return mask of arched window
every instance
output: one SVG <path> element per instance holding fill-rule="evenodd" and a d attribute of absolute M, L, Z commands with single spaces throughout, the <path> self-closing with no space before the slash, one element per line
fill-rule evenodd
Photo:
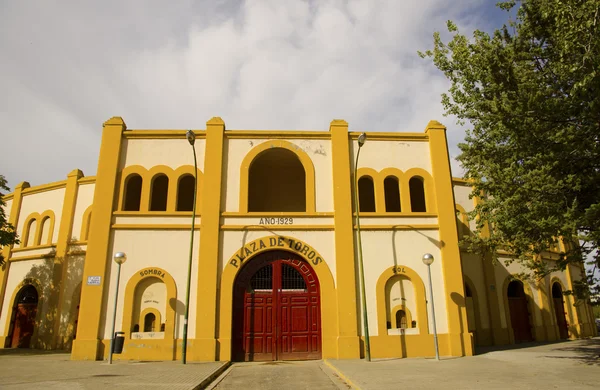
<path fill-rule="evenodd" d="M 560 284 L 555 282 L 552 286 L 552 297 L 554 298 L 558 298 L 562 299 L 563 297 L 562 289 L 560 285 Z"/>
<path fill-rule="evenodd" d="M 397 178 L 393 176 L 387 176 L 384 181 L 384 186 L 385 200 L 386 212 L 400 212 L 401 210 L 400 198 L 399 183 Z"/>
<path fill-rule="evenodd" d="M 123 204 L 123 211 L 139 211 L 140 209 L 141 196 L 142 184 L 142 177 L 137 174 L 133 174 L 126 178 L 125 185 L 125 192 Z"/>
<path fill-rule="evenodd" d="M 194 190 L 195 180 L 194 176 L 189 174 L 181 176 L 178 183 L 177 198 L 177 202 L 176 211 L 193 211 Z"/>
<path fill-rule="evenodd" d="M 168 176 L 161 174 L 154 177 L 152 181 L 151 197 L 150 206 L 150 211 L 166 211 L 167 206 L 167 202 L 169 181 Z"/>
<path fill-rule="evenodd" d="M 156 318 L 155 314 L 151 313 L 149 313 L 145 315 L 144 320 L 144 332 L 154 332 L 155 330 L 155 326 Z"/>
<path fill-rule="evenodd" d="M 36 244 L 41 245 L 46 245 L 51 243 L 50 231 L 50 227 L 51 223 L 50 217 L 45 217 L 41 223 L 40 226 L 40 241 Z"/>
<path fill-rule="evenodd" d="M 409 180 L 409 186 L 411 205 L 411 212 L 426 212 L 426 205 L 425 198 L 424 183 L 422 178 L 415 176 Z"/>
<path fill-rule="evenodd" d="M 509 283 L 507 291 L 507 296 L 510 298 L 520 298 L 525 297 L 525 294 L 523 284 L 520 282 L 515 280 Z"/>
<path fill-rule="evenodd" d="M 406 314 L 404 310 L 398 310 L 396 313 L 396 328 L 403 329 L 404 329 L 408 328 L 407 323 L 407 319 Z"/>
<path fill-rule="evenodd" d="M 471 290 L 467 284 L 465 283 L 464 287 L 465 289 L 465 296 L 468 297 L 472 297 L 472 293 Z"/>
<path fill-rule="evenodd" d="M 369 176 L 361 176 L 358 181 L 358 186 L 359 208 L 360 212 L 376 212 L 375 201 L 375 196 L 373 179 Z"/>
<path fill-rule="evenodd" d="M 259 154 L 252 162 L 249 169 L 248 187 L 248 212 L 306 212 L 306 173 L 300 160 L 296 154 L 287 149 L 274 147 Z"/>
<path fill-rule="evenodd" d="M 32 246 L 36 246 L 35 237 L 37 225 L 37 219 L 33 217 L 26 226 L 26 231 L 25 238 L 22 243 L 22 247 Z"/>

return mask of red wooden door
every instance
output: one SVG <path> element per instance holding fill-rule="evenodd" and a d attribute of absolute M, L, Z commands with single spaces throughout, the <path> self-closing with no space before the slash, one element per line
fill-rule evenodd
<path fill-rule="evenodd" d="M 253 260 L 241 274 L 236 282 L 237 299 L 242 299 L 243 305 L 234 306 L 234 324 L 233 329 L 234 359 L 248 361 L 321 359 L 321 329 L 319 284 L 312 268 L 305 262 L 294 255 L 285 252 L 267 253 L 260 259 Z"/>
<path fill-rule="evenodd" d="M 15 316 L 11 346 L 13 348 L 28 348 L 33 334 L 37 309 L 37 303 L 33 304 L 20 304 L 17 305 Z"/>

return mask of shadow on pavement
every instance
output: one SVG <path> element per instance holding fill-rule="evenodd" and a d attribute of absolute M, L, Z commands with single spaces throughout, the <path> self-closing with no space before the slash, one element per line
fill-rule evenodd
<path fill-rule="evenodd" d="M 558 359 L 571 359 L 587 365 L 600 366 L 600 339 L 598 338 L 590 339 L 580 340 L 572 345 L 570 345 L 554 349 L 553 351 L 569 352 L 574 355 L 556 356 L 545 356 L 543 357 Z"/>
<path fill-rule="evenodd" d="M 0 351 L 0 356 L 24 356 L 47 355 L 59 355 L 61 354 L 69 357 L 71 353 L 60 350 L 45 350 L 26 348 L 2 348 Z"/>

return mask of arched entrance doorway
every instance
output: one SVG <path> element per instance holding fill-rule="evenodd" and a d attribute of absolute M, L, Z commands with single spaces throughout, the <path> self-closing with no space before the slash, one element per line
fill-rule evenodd
<path fill-rule="evenodd" d="M 234 286 L 234 305 L 232 333 L 233 359 L 239 361 L 261 361 L 321 359 L 321 325 L 320 292 L 318 279 L 312 267 L 299 256 L 289 252 L 276 250 L 259 254 L 245 265 L 238 274 Z"/>
<path fill-rule="evenodd" d="M 557 326 L 559 331 L 559 335 L 560 339 L 568 339 L 568 324 L 566 318 L 564 307 L 563 293 L 561 286 L 558 282 L 554 282 L 552 286 L 552 295 L 553 303 Z"/>
<path fill-rule="evenodd" d="M 507 294 L 510 316 L 511 325 L 513 330 L 514 339 L 515 343 L 533 341 L 529 316 L 528 303 L 524 290 L 523 284 L 519 281 L 513 281 L 508 284 Z"/>
<path fill-rule="evenodd" d="M 16 297 L 13 308 L 12 321 L 11 326 L 12 334 L 9 338 L 11 348 L 29 348 L 34 330 L 38 303 L 38 293 L 35 287 L 29 284 L 21 288 Z"/>

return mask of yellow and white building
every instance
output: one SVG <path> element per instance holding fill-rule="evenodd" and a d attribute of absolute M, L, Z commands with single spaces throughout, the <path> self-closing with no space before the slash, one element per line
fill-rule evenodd
<path fill-rule="evenodd" d="M 122 118 L 115 117 L 104 123 L 96 177 L 85 177 L 79 169 L 71 172 L 64 181 L 33 187 L 24 181 L 5 197 L 7 214 L 22 240 L 20 246 L 2 248 L 6 262 L 0 273 L 0 347 L 25 347 L 72 350 L 72 359 L 103 359 L 108 355 L 116 291 L 116 330 L 124 332 L 124 350 L 116 359 L 167 360 L 181 359 L 191 235 L 192 239 L 187 359 L 197 361 L 356 358 L 364 355 L 363 318 L 360 300 L 356 215 L 352 196 L 358 133 L 349 131 L 345 120 L 333 120 L 328 131 L 265 131 L 227 130 L 221 118 L 209 119 L 205 130 L 194 130 L 196 140 L 193 152 L 183 130 L 128 130 Z M 427 266 L 422 263 L 422 254 L 431 253 L 435 259 L 431 267 L 439 347 L 441 356 L 473 355 L 474 345 L 498 345 L 531 340 L 552 340 L 596 335 L 590 306 L 561 294 L 583 275 L 583 268 L 572 265 L 537 282 L 513 280 L 512 276 L 522 271 L 516 263 L 507 266 L 460 251 L 459 236 L 472 233 L 464 214 L 474 208 L 468 183 L 451 177 L 445 127 L 432 120 L 423 133 L 368 133 L 358 164 L 358 185 L 367 313 L 372 357 L 434 356 Z M 117 266 L 112 259 L 116 252 L 127 253 L 117 287 Z M 195 225 L 192 233 L 195 172 L 198 180 Z M 546 253 L 546 261 L 553 261 L 554 253 Z"/>

